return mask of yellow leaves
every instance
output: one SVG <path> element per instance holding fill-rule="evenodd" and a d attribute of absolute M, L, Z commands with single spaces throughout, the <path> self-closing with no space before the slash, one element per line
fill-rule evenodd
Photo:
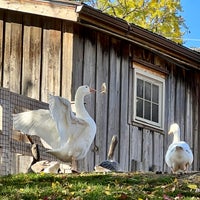
<path fill-rule="evenodd" d="M 88 186 L 85 190 L 84 192 L 86 193 L 90 193 L 92 190 L 91 186 Z"/>
<path fill-rule="evenodd" d="M 182 9 L 180 2 L 180 0 L 147 0 L 149 1 L 141 0 L 134 1 L 132 0 L 118 0 L 113 1 L 103 0 L 97 0 L 97 4 L 102 5 L 98 8 L 101 9 L 102 6 L 107 9 L 102 10 L 109 14 L 123 19 L 130 23 L 133 23 L 144 28 L 161 35 L 178 43 L 182 43 L 182 36 L 187 29 L 187 25 L 186 27 L 183 19 L 181 22 L 177 16 L 177 13 L 180 13 Z M 107 5 L 109 1 L 109 6 Z"/>
<path fill-rule="evenodd" d="M 104 192 L 106 195 L 111 195 L 111 191 L 107 190 Z"/>
<path fill-rule="evenodd" d="M 198 187 L 196 184 L 188 184 L 187 186 L 188 188 L 196 190 Z"/>
<path fill-rule="evenodd" d="M 174 183 L 177 183 L 178 181 L 176 177 L 174 180 Z"/>
<path fill-rule="evenodd" d="M 200 188 L 197 188 L 199 187 L 195 184 L 189 184 L 186 186 L 192 190 L 190 191 L 194 191 L 196 193 L 200 193 Z"/>
<path fill-rule="evenodd" d="M 69 193 L 72 195 L 74 195 L 76 193 L 73 191 Z"/>
<path fill-rule="evenodd" d="M 55 182 L 53 182 L 51 187 L 52 187 L 53 190 L 55 190 L 59 187 L 61 186 L 59 182 L 57 181 Z"/>
<path fill-rule="evenodd" d="M 108 185 L 105 190 L 104 193 L 107 195 L 111 195 L 111 192 L 110 185 Z"/>

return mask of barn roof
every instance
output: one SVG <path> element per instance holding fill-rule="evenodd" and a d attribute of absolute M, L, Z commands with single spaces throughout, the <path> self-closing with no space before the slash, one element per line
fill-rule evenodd
<path fill-rule="evenodd" d="M 0 8 L 5 9 L 17 11 L 50 17 L 73 21 L 87 27 L 101 31 L 107 33 L 136 44 L 150 50 L 151 51 L 172 61 L 173 62 L 179 63 L 179 66 L 194 68 L 200 70 L 200 53 L 184 46 L 176 43 L 159 35 L 140 27 L 133 24 L 130 24 L 123 20 L 109 15 L 104 13 L 85 4 L 81 4 L 76 2 L 63 0 L 11 0 L 0 0 Z"/>

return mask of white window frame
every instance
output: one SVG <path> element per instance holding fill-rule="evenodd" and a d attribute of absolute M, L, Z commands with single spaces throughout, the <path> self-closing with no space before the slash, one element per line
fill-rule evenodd
<path fill-rule="evenodd" d="M 133 116 L 133 121 L 156 128 L 163 130 L 164 126 L 164 117 L 165 109 L 164 111 L 165 99 L 165 79 L 157 74 L 150 71 L 149 71 L 136 68 L 134 70 L 134 96 L 133 101 L 134 105 Z M 156 85 L 159 87 L 159 102 L 158 115 L 159 113 L 158 119 L 158 123 L 138 116 L 136 116 L 137 107 L 136 109 L 137 101 L 137 78 L 138 78 Z"/>

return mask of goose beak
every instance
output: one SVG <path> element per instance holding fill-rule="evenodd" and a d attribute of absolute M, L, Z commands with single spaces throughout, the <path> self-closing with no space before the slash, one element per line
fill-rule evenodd
<path fill-rule="evenodd" d="M 168 135 L 172 134 L 173 132 L 170 130 L 168 133 Z"/>
<path fill-rule="evenodd" d="M 92 93 L 96 92 L 96 90 L 92 88 L 90 88 L 90 93 Z"/>

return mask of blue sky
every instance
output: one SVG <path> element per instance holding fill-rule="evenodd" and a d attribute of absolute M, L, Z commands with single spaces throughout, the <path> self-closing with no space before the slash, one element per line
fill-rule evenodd
<path fill-rule="evenodd" d="M 189 47 L 200 47 L 200 0 L 181 0 L 181 3 L 183 11 L 181 14 L 185 20 L 185 22 L 189 29 L 190 33 L 186 33 L 183 38 L 184 40 L 184 44 L 182 45 Z"/>

